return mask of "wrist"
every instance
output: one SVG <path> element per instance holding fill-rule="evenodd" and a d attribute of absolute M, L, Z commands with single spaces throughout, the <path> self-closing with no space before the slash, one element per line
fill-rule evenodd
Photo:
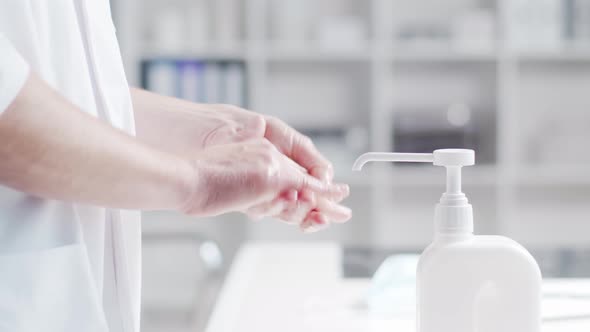
<path fill-rule="evenodd" d="M 187 158 L 183 158 L 179 157 L 176 168 L 174 171 L 174 176 L 173 183 L 177 197 L 175 207 L 176 210 L 182 212 L 187 212 L 193 204 L 197 195 L 199 182 L 198 177 L 198 173 L 192 162 Z"/>
<path fill-rule="evenodd" d="M 206 187 L 207 184 L 205 180 L 206 176 L 203 176 L 202 171 L 199 166 L 199 162 L 197 160 L 188 158 L 183 161 L 182 170 L 178 173 L 182 173 L 181 187 L 182 198 L 178 207 L 178 211 L 191 215 L 202 215 L 206 204 L 208 191 Z"/>

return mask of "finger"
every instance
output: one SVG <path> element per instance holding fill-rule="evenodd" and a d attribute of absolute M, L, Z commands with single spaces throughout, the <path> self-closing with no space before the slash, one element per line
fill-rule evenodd
<path fill-rule="evenodd" d="M 276 215 L 280 213 L 288 206 L 288 202 L 281 199 L 277 199 L 270 202 L 263 203 L 256 206 L 248 209 L 245 213 L 247 214 L 250 219 L 257 221 L 262 219 L 266 217 L 270 217 Z"/>
<path fill-rule="evenodd" d="M 345 199 L 345 198 L 349 196 L 350 192 L 350 190 L 349 186 L 345 185 L 342 187 L 341 195 L 332 197 L 331 198 L 334 202 L 338 203 Z M 294 163 L 295 166 L 303 173 L 307 173 L 307 170 L 302 167 L 299 165 Z M 317 176 L 313 176 L 316 177 L 317 179 Z"/>
<path fill-rule="evenodd" d="M 351 218 L 352 214 L 351 210 L 347 207 L 343 206 L 332 201 L 324 198 L 319 197 L 317 200 L 317 210 L 324 214 L 329 221 L 336 223 L 343 223 L 347 221 Z"/>
<path fill-rule="evenodd" d="M 282 156 L 282 161 L 285 165 L 285 167 L 288 171 L 286 175 L 282 177 L 286 186 L 295 188 L 298 192 L 302 192 L 306 190 L 310 190 L 316 193 L 329 198 L 335 199 L 347 196 L 349 191 L 348 185 L 323 182 L 307 173 L 301 171 L 299 166 L 292 160 L 285 156 Z"/>
<path fill-rule="evenodd" d="M 241 110 L 244 114 L 244 118 L 241 129 L 239 132 L 239 136 L 242 141 L 245 140 L 260 138 L 263 138 L 264 136 L 266 126 L 266 122 L 263 116 L 246 110 Z"/>
<path fill-rule="evenodd" d="M 335 202 L 338 203 L 345 199 L 345 198 L 349 196 L 350 192 L 350 189 L 348 185 L 344 185 L 343 187 L 342 185 L 342 190 L 339 195 L 330 198 Z M 293 163 L 295 167 L 301 171 L 303 173 L 309 173 L 306 169 L 299 165 L 295 163 Z M 313 176 L 317 178 L 321 177 L 311 174 Z M 327 182 L 330 183 L 331 181 Z"/>
<path fill-rule="evenodd" d="M 311 190 L 324 197 L 332 199 L 338 199 L 346 195 L 349 190 L 348 185 L 344 184 L 339 184 L 329 183 L 323 182 L 312 176 L 308 174 L 302 174 L 301 172 L 298 178 L 292 180 L 295 182 L 293 184 L 298 191 Z"/>
<path fill-rule="evenodd" d="M 306 217 L 311 210 L 315 207 L 316 203 L 315 193 L 309 191 L 305 191 L 300 194 L 299 199 L 295 202 L 289 204 L 285 210 L 280 213 L 277 217 L 288 223 L 293 224 L 300 224 Z"/>
<path fill-rule="evenodd" d="M 317 211 L 311 211 L 303 222 L 302 222 L 300 227 L 303 232 L 308 233 L 312 233 L 324 229 L 328 227 L 330 223 L 326 216 L 321 213 Z"/>
<path fill-rule="evenodd" d="M 280 150 L 284 154 L 306 169 L 311 175 L 323 181 L 331 182 L 333 178 L 333 169 L 332 165 L 317 149 L 311 140 L 286 124 L 283 121 L 269 116 L 266 120 L 266 126 L 265 137 Z"/>
<path fill-rule="evenodd" d="M 297 201 L 298 197 L 297 191 L 293 190 L 288 190 L 277 197 L 271 201 L 258 204 L 252 207 L 248 208 L 245 212 L 251 219 L 255 220 L 259 220 L 265 217 L 276 216 L 282 212 L 290 205 Z"/>
<path fill-rule="evenodd" d="M 331 200 L 336 203 L 338 203 L 342 201 L 349 196 L 350 192 L 350 189 L 348 185 L 342 185 L 341 183 L 341 188 L 340 195 L 338 196 L 331 197 Z"/>
<path fill-rule="evenodd" d="M 312 168 L 309 172 L 311 175 L 325 182 L 332 182 L 334 178 L 334 173 L 333 168 L 331 164 L 327 165 L 329 166 L 316 166 Z"/>

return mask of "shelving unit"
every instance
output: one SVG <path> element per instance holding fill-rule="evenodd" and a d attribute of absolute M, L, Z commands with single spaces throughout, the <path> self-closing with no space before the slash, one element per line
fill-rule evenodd
<path fill-rule="evenodd" d="M 536 239 L 534 219 L 524 222 L 522 218 L 537 218 L 537 204 L 552 204 L 553 208 L 544 210 L 544 227 L 562 222 L 561 209 L 568 209 L 568 232 L 590 234 L 590 201 L 562 202 L 559 195 L 548 202 L 528 193 L 551 192 L 556 186 L 561 193 L 575 192 L 590 193 L 590 164 L 548 165 L 522 157 L 529 148 L 523 124 L 537 125 L 544 115 L 536 115 L 536 105 L 560 105 L 558 95 L 563 94 L 578 107 L 590 107 L 590 94 L 581 92 L 590 88 L 590 47 L 568 47 L 556 50 L 530 50 L 519 52 L 511 50 L 504 41 L 509 0 L 484 1 L 460 0 L 437 2 L 427 1 L 373 0 L 369 1 L 337 0 L 308 1 L 308 5 L 316 10 L 317 17 L 333 13 L 357 16 L 366 24 L 367 37 L 362 48 L 323 47 L 311 40 L 302 47 L 276 42 L 273 20 L 272 4 L 280 0 L 236 0 L 240 5 L 241 34 L 232 43 L 212 41 L 207 45 L 171 52 L 157 48 L 158 44 L 145 39 L 145 28 L 155 16 L 144 11 L 171 3 L 157 0 L 144 1 L 114 1 L 113 6 L 118 15 L 118 31 L 129 79 L 132 84 L 140 82 L 138 65 L 142 59 L 158 57 L 209 60 L 242 60 L 247 68 L 248 106 L 252 110 L 285 118 L 299 129 L 347 129 L 351 126 L 365 128 L 368 143 L 352 149 L 342 143 L 336 168 L 338 180 L 351 183 L 353 191 L 363 191 L 364 196 L 352 195 L 350 205 L 366 207 L 355 212 L 355 219 L 332 236 L 347 242 L 372 244 L 380 246 L 423 245 L 430 239 L 432 204 L 443 189 L 444 179 L 440 170 L 414 167 L 369 167 L 362 176 L 348 171 L 355 156 L 362 151 L 392 151 L 393 119 L 401 103 L 406 107 L 415 102 L 436 102 L 443 107 L 455 101 L 483 107 L 483 112 L 491 112 L 494 132 L 485 139 L 493 151 L 490 162 L 465 171 L 466 193 L 477 192 L 474 198 L 478 229 L 512 236 L 525 243 L 577 244 L 590 241 L 588 237 L 562 237 L 549 242 L 546 234 Z M 410 48 L 395 43 L 392 32 L 401 18 L 418 17 L 418 9 L 431 7 L 431 13 L 437 13 L 437 8 L 447 8 L 439 15 L 451 15 L 460 8 L 482 6 L 494 12 L 497 36 L 492 50 L 466 51 L 450 47 Z M 248 224 L 249 237 L 255 239 L 303 239 L 291 229 Z M 542 81 L 544 70 L 557 77 L 553 93 L 534 93 L 553 90 L 554 81 Z M 524 232 L 513 225 L 528 225 L 530 232 Z M 413 202 L 399 196 L 409 190 Z M 335 147 L 318 145 L 329 154 Z M 177 7 L 191 2 L 175 1 Z M 312 238 L 323 239 L 331 235 L 319 235 Z M 397 199 L 408 204 L 393 203 Z"/>

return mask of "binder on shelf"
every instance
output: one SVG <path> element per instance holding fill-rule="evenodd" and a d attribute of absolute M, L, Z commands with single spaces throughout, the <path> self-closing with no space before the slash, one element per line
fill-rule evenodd
<path fill-rule="evenodd" d="M 222 103 L 222 86 L 221 71 L 220 66 L 216 63 L 209 63 L 205 65 L 203 75 L 205 83 L 204 95 L 203 102 L 208 103 Z"/>
<path fill-rule="evenodd" d="M 244 63 L 235 61 L 210 61 L 188 60 L 158 59 L 142 61 L 142 84 L 144 88 L 160 94 L 182 98 L 193 102 L 208 103 L 226 103 L 246 107 L 246 81 Z"/>
<path fill-rule="evenodd" d="M 169 96 L 178 97 L 179 95 L 177 80 L 177 71 L 175 63 L 173 61 L 163 60 L 155 60 L 148 63 L 146 67 L 145 80 L 145 87 L 151 91 L 160 94 Z"/>
<path fill-rule="evenodd" d="M 204 93 L 205 84 L 203 76 L 203 72 L 204 64 L 196 61 L 185 61 L 178 64 L 179 74 L 180 98 L 195 102 L 202 102 Z"/>
<path fill-rule="evenodd" d="M 245 107 L 245 95 L 246 93 L 245 88 L 244 73 L 243 66 L 239 64 L 235 63 L 231 63 L 223 66 L 223 74 L 222 76 L 224 80 L 223 84 L 224 88 L 224 93 L 223 97 L 224 103 Z"/>

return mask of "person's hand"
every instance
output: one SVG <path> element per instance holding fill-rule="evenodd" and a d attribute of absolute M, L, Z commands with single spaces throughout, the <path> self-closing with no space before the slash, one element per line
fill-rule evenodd
<path fill-rule="evenodd" d="M 248 111 L 236 106 L 221 104 L 198 104 L 174 98 L 161 96 L 139 89 L 133 89 L 134 106 L 136 110 L 135 118 L 137 131 L 137 135 L 142 141 L 160 149 L 182 155 L 193 153 L 211 146 L 241 142 L 264 136 L 266 125 L 263 115 Z"/>
<path fill-rule="evenodd" d="M 265 116 L 230 105 L 214 104 L 196 113 L 203 119 L 193 125 L 199 126 L 201 144 L 205 148 L 232 143 L 243 142 L 254 139 L 264 138 L 274 145 L 277 150 L 295 162 L 303 173 L 307 173 L 328 184 L 332 182 L 334 173 L 332 164 L 319 152 L 310 139 L 275 117 Z M 261 203 L 250 208 L 245 211 L 252 219 L 260 219 L 264 217 L 275 217 L 295 224 L 299 224 L 304 231 L 314 231 L 326 227 L 332 222 L 341 223 L 351 218 L 351 211 L 338 203 L 349 195 L 348 186 L 342 186 L 340 193 L 330 199 L 323 197 L 316 198 L 313 192 L 301 191 L 292 191 L 285 193 L 274 201 Z"/>
<path fill-rule="evenodd" d="M 263 137 L 276 146 L 278 150 L 306 169 L 309 174 L 321 180 L 329 182 L 333 179 L 334 174 L 332 165 L 316 148 L 311 140 L 277 118 L 269 116 L 264 116 L 235 106 L 222 104 L 213 104 L 195 112 L 199 119 L 193 123 L 186 122 L 187 130 L 194 138 L 193 142 L 198 147 L 206 148 L 212 146 L 246 141 Z M 192 140 L 184 139 L 184 143 Z M 194 126 L 190 130 L 188 126 Z"/>
<path fill-rule="evenodd" d="M 325 183 L 310 175 L 293 161 L 282 153 L 278 151 L 276 147 L 265 139 L 256 139 L 247 142 L 226 144 L 215 146 L 202 150 L 193 158 L 194 172 L 194 179 L 190 196 L 183 207 L 183 211 L 189 214 L 201 216 L 211 216 L 233 211 L 247 211 L 256 207 L 267 205 L 274 207 L 281 206 L 289 206 L 288 202 L 294 199 L 292 192 L 306 192 L 315 197 L 309 206 L 318 206 L 322 204 L 330 204 L 331 200 L 343 196 L 347 190 L 347 186 L 338 184 Z M 312 223 L 321 223 L 323 217 L 312 212 L 305 216 L 301 217 L 303 222 Z M 277 209 L 274 215 L 279 216 L 286 211 Z"/>
<path fill-rule="evenodd" d="M 200 135 L 200 139 L 197 138 L 200 147 L 205 148 L 212 146 L 233 143 L 237 143 L 263 137 L 266 129 L 266 122 L 264 116 L 254 112 L 246 110 L 236 106 L 225 104 L 210 104 L 202 105 L 203 109 L 198 111 L 199 120 L 194 125 L 200 128 L 194 128 L 194 133 Z"/>
<path fill-rule="evenodd" d="M 292 128 L 278 118 L 267 116 L 265 120 L 265 131 L 264 136 L 281 152 L 300 166 L 303 171 L 328 184 L 332 183 L 334 175 L 333 166 L 317 149 L 311 139 Z M 349 195 L 349 189 L 346 185 L 340 195 L 329 200 L 323 197 L 316 198 L 313 194 L 304 190 L 292 194 L 300 199 L 288 201 L 287 206 L 279 217 L 285 220 L 293 220 L 300 223 L 301 227 L 304 231 L 314 231 L 326 227 L 332 222 L 338 223 L 347 221 L 351 216 L 351 211 L 338 203 Z M 271 208 L 268 205 L 252 209 L 249 214 L 255 218 L 267 216 L 280 207 Z M 263 208 L 268 208 L 265 213 Z"/>
<path fill-rule="evenodd" d="M 317 151 L 310 139 L 302 135 L 276 118 L 263 116 L 235 106 L 220 104 L 196 104 L 174 98 L 163 97 L 140 89 L 132 89 L 132 96 L 136 110 L 136 122 L 138 135 L 144 142 L 161 149 L 185 156 L 217 146 L 265 138 L 281 152 L 302 168 L 302 172 L 306 172 L 327 183 L 331 182 L 333 175 L 332 165 Z M 343 187 L 341 194 L 328 200 L 322 197 L 317 199 L 313 193 L 302 191 L 292 191 L 284 194 L 288 200 L 283 199 L 254 206 L 244 212 L 256 219 L 268 216 L 274 216 L 295 223 L 298 219 L 304 230 L 315 230 L 317 225 L 327 226 L 331 221 L 338 222 L 349 220 L 351 214 L 350 210 L 336 203 L 348 196 L 348 187 Z M 309 220 L 317 220 L 311 224 Z M 282 211 L 277 216 L 276 211 Z"/>

